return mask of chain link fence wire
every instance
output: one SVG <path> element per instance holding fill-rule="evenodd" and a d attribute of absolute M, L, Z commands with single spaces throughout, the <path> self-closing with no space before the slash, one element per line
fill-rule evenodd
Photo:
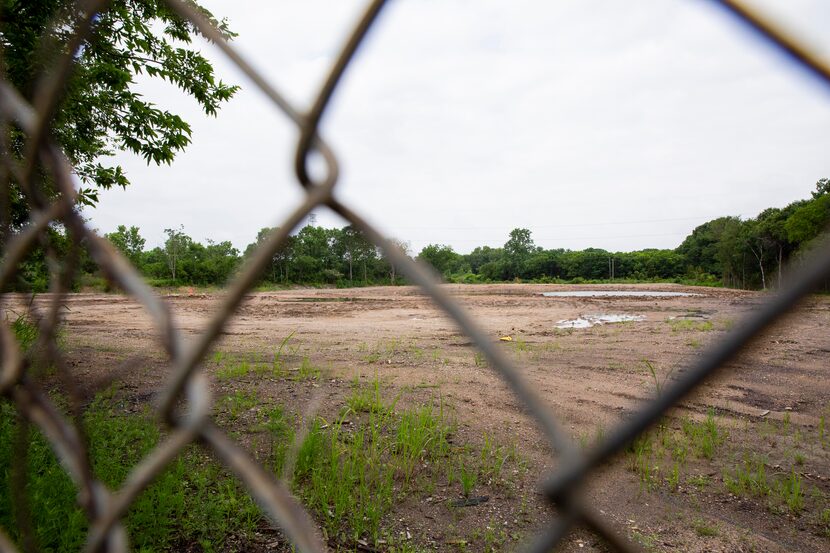
<path fill-rule="evenodd" d="M 0 288 L 6 288 L 19 269 L 19 264 L 34 247 L 43 244 L 54 267 L 46 304 L 38 310 L 39 342 L 35 350 L 57 369 L 57 376 L 71 393 L 77 385 L 54 340 L 58 328 L 62 301 L 78 268 L 79 245 L 83 240 L 108 281 L 141 304 L 152 319 L 160 344 L 169 359 L 170 373 L 159 399 L 159 411 L 169 430 L 161 443 L 132 469 L 121 488 L 110 490 L 93 476 L 78 406 L 63 413 L 31 377 L 33 360 L 22 352 L 4 315 L 6 308 L 0 301 L 0 393 L 15 406 L 24 427 L 40 429 L 74 483 L 89 526 L 85 551 L 125 552 L 130 548 L 122 519 L 138 495 L 191 443 L 209 449 L 244 485 L 276 527 L 281 529 L 297 550 L 307 553 L 326 550 L 313 520 L 284 484 L 250 458 L 243 448 L 213 423 L 210 386 L 199 365 L 270 260 L 312 209 L 325 205 L 359 229 L 469 336 L 543 431 L 557 457 L 556 470 L 543 480 L 543 493 L 558 514 L 526 548 L 530 552 L 553 550 L 578 523 L 589 528 L 619 551 L 632 552 L 641 550 L 587 501 L 581 491 L 592 474 L 755 340 L 763 330 L 794 309 L 798 302 L 830 277 L 830 244 L 825 240 L 793 275 L 788 284 L 699 358 L 658 396 L 632 417 L 616 426 L 596 448 L 583 453 L 565 432 L 557 418 L 520 375 L 514 363 L 501 352 L 467 311 L 453 300 L 430 269 L 414 261 L 365 220 L 357 210 L 337 199 L 338 160 L 317 129 L 343 74 L 384 5 L 386 0 L 372 0 L 353 30 L 307 114 L 297 108 L 272 86 L 191 3 L 183 0 L 165 0 L 170 9 L 191 23 L 247 76 L 300 131 L 295 158 L 295 175 L 306 193 L 301 204 L 270 234 L 230 285 L 219 306 L 195 341 L 185 342 L 167 304 L 144 282 L 138 272 L 110 243 L 93 232 L 75 208 L 77 186 L 71 165 L 50 136 L 50 127 L 75 59 L 92 30 L 96 15 L 108 7 L 108 0 L 78 1 L 78 23 L 66 53 L 41 77 L 29 104 L 0 74 L 0 173 L 6 198 L 11 181 L 20 185 L 30 209 L 28 223 L 7 241 L 0 269 Z M 779 49 L 830 88 L 829 64 L 756 12 L 736 0 L 710 0 L 754 29 L 772 49 Z M 60 271 L 48 247 L 47 230 L 52 223 L 62 224 L 74 245 Z M 36 184 L 38 166 L 46 168 L 59 194 L 46 199 Z M 24 156 L 17 160 L 8 145 L 10 126 L 20 129 L 26 137 Z M 315 181 L 307 170 L 308 157 L 316 151 L 326 162 L 326 177 Z M 0 552 L 19 551 L 0 527 Z M 26 502 L 24 488 L 12 490 L 14 502 Z"/>

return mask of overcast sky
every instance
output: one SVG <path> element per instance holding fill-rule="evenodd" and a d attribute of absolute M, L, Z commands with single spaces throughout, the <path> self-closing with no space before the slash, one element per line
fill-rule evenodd
<path fill-rule="evenodd" d="M 528 227 L 537 245 L 552 248 L 599 247 L 615 251 L 676 247 L 695 226 L 721 215 L 755 216 L 760 210 L 807 197 L 819 178 L 830 175 L 830 89 L 799 69 L 712 3 L 698 0 L 565 1 L 391 0 L 343 81 L 321 128 L 342 164 L 338 195 L 392 236 L 410 242 L 413 254 L 429 243 L 447 244 L 464 253 L 479 245 L 502 246 L 511 228 Z M 100 232 L 110 232 L 119 224 L 139 226 L 150 247 L 163 242 L 163 228 L 181 225 L 195 239 L 229 240 L 242 250 L 263 226 L 276 226 L 302 198 L 292 170 L 297 130 L 215 49 L 205 44 L 201 50 L 213 61 L 221 78 L 243 88 L 214 118 L 202 116 L 195 102 L 166 84 L 140 83 L 149 99 L 182 115 L 193 127 L 193 143 L 171 166 L 155 167 L 127 155 L 119 156 L 133 185 L 102 194 L 99 208 L 85 212 Z M 341 0 L 281 2 L 212 0 L 201 2 L 240 34 L 234 44 L 289 98 L 305 109 L 366 2 Z M 830 57 L 830 3 L 817 0 L 754 2 L 818 50 Z M 323 208 L 316 217 L 322 226 L 343 226 L 343 221 Z"/>

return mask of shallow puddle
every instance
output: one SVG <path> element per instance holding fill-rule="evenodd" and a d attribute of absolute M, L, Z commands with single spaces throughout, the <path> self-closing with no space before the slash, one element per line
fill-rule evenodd
<path fill-rule="evenodd" d="M 543 292 L 542 295 L 548 297 L 683 297 L 700 296 L 701 294 L 681 292 L 641 290 L 624 290 L 573 290 L 571 291 L 547 292 Z"/>
<path fill-rule="evenodd" d="M 557 321 L 555 328 L 564 329 L 576 329 L 589 328 L 595 325 L 635 321 L 644 321 L 647 317 L 640 315 L 614 314 L 599 314 L 597 315 L 586 315 L 576 319 L 564 320 Z"/>

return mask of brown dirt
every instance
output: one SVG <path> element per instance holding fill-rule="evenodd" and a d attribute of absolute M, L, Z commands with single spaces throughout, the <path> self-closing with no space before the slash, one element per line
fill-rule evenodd
<path fill-rule="evenodd" d="M 257 388 L 260 398 L 283 403 L 302 413 L 311 397 L 323 397 L 322 412 L 337 411 L 355 375 L 368 380 L 378 374 L 394 394 L 402 390 L 406 401 L 430 401 L 438 392 L 454 409 L 460 426 L 455 441 L 480 445 L 486 435 L 503 444 L 514 444 L 529 466 L 504 485 L 482 483 L 476 492 L 492 496 L 486 504 L 449 510 L 446 501 L 459 496 L 457 487 L 439 486 L 429 494 L 405 499 L 386 526 L 397 532 L 410 532 L 415 542 L 441 550 L 459 550 L 458 539 L 466 540 L 468 550 L 484 550 L 486 526 L 505 539 L 498 549 L 512 549 L 551 515 L 536 491 L 539 480 L 557 464 L 537 427 L 498 376 L 482 362 L 468 338 L 418 290 L 407 286 L 357 289 L 301 289 L 250 294 L 214 349 L 232 355 L 269 357 L 290 332 L 300 352 L 325 369 L 319 383 L 256 378 L 213 382 L 217 397 L 240 388 Z M 669 466 L 661 468 L 655 490 L 645 489 L 626 454 L 600 470 L 586 490 L 589 500 L 623 532 L 637 537 L 647 549 L 658 551 L 813 551 L 830 549 L 829 529 L 818 520 L 823 509 L 830 509 L 830 454 L 819 438 L 820 419 L 830 413 L 830 336 L 830 297 L 813 297 L 785 321 L 766 333 L 757 344 L 673 412 L 667 426 L 678 430 L 682 419 L 701 420 L 712 406 L 728 436 L 712 460 L 690 458 L 681 468 L 679 488 L 672 490 L 666 482 Z M 599 432 L 606 434 L 655 394 L 655 382 L 644 361 L 657 368 L 659 382 L 673 376 L 765 299 L 762 293 L 669 286 L 615 286 L 695 292 L 701 296 L 662 298 L 548 298 L 538 293 L 577 286 L 519 285 L 446 286 L 494 340 L 509 334 L 514 342 L 498 342 L 516 362 L 525 378 L 575 438 L 584 442 Z M 139 305 L 119 295 L 77 294 L 66 299 L 66 348 L 80 382 L 93 382 L 117 370 L 137 404 L 147 402 L 163 383 L 167 371 L 150 321 Z M 804 481 L 805 510 L 793 515 L 773 499 L 729 494 L 721 478 L 753 453 L 765 457 L 769 476 L 796 471 Z M 219 299 L 215 294 L 167 296 L 179 326 L 193 336 L 205 326 Z M 555 329 L 556 321 L 599 313 L 638 314 L 646 320 L 570 331 Z M 605 546 L 591 533 L 578 529 L 565 541 L 564 551 L 605 551 Z M 684 329 L 669 321 L 675 316 L 695 322 Z M 698 488 L 690 482 L 702 474 L 711 482 Z M 205 370 L 214 374 L 218 365 L 207 360 Z"/>

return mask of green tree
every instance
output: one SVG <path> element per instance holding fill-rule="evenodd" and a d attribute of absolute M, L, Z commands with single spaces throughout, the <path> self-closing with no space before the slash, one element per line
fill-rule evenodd
<path fill-rule="evenodd" d="M 816 186 L 816 190 L 810 194 L 812 194 L 813 199 L 817 199 L 822 196 L 830 194 L 830 178 L 822 178 L 817 181 Z"/>
<path fill-rule="evenodd" d="M 164 232 L 168 237 L 164 246 L 164 254 L 174 282 L 177 280 L 177 270 L 183 257 L 192 243 L 192 239 L 184 233 L 183 225 L 180 225 L 179 229 L 165 229 Z"/>
<path fill-rule="evenodd" d="M 281 281 L 285 282 L 288 278 L 288 266 L 292 258 L 294 240 L 294 236 L 289 236 L 283 246 L 273 255 L 267 271 L 268 276 L 268 280 L 275 283 Z M 267 238 L 270 234 L 278 229 L 267 227 L 263 227 L 257 234 L 256 241 L 247 246 L 244 253 L 244 257 L 250 257 L 256 250 Z"/>
<path fill-rule="evenodd" d="M 323 227 L 306 225 L 296 234 L 294 246 L 294 265 L 298 273 L 298 277 L 301 282 L 320 282 L 324 281 L 323 270 L 329 268 L 330 263 L 328 234 Z"/>
<path fill-rule="evenodd" d="M 454 251 L 449 245 L 429 244 L 423 248 L 416 258 L 432 266 L 437 272 L 445 277 L 449 277 L 458 266 L 462 257 Z"/>
<path fill-rule="evenodd" d="M 401 250 L 402 250 L 405 255 L 410 256 L 410 246 L 409 242 L 391 237 L 390 241 Z M 399 268 L 392 260 L 387 258 L 386 261 L 388 264 L 390 279 L 390 283 L 395 286 L 396 283 L 396 278 Z"/>
<path fill-rule="evenodd" d="M 480 273 L 480 269 L 483 265 L 500 260 L 503 256 L 503 250 L 500 248 L 492 248 L 488 246 L 478 246 L 470 253 L 465 255 L 464 258 L 469 265 L 472 272 L 478 274 Z"/>
<path fill-rule="evenodd" d="M 229 99 L 237 89 L 216 79 L 211 65 L 190 43 L 199 30 L 157 0 L 113 0 L 108 10 L 95 16 L 92 33 L 75 54 L 75 65 L 52 123 L 52 134 L 68 156 L 82 182 L 89 186 L 81 191 L 81 201 L 90 205 L 96 203 L 98 190 L 128 185 L 128 179 L 120 166 L 104 163 L 117 150 L 129 150 L 156 164 L 168 163 L 190 142 L 191 128 L 181 117 L 151 103 L 137 91 L 136 76 L 143 75 L 168 81 L 196 100 L 206 114 L 214 115 L 221 103 Z M 23 96 L 31 100 L 40 74 L 69 48 L 69 43 L 81 15 L 72 0 L 44 0 L 36 1 L 0 0 L 0 44 L 6 76 Z M 8 218 L 13 231 L 27 219 L 27 204 L 17 183 L 12 183 Z M 16 131 L 11 138 L 11 150 L 19 157 L 24 152 L 25 140 L 21 133 Z M 45 195 L 52 196 L 56 193 L 47 179 L 39 179 Z M 226 36 L 232 36 L 225 21 L 214 21 Z M 211 13 L 196 5 L 203 14 L 212 19 Z"/>
<path fill-rule="evenodd" d="M 226 283 L 238 267 L 240 259 L 239 252 L 229 241 L 225 241 L 217 243 L 209 239 L 207 241 L 208 245 L 204 247 L 197 271 L 197 282 L 204 284 L 210 284 L 221 285 Z"/>
<path fill-rule="evenodd" d="M 353 272 L 354 264 L 359 255 L 361 241 L 363 237 L 359 230 L 352 225 L 348 225 L 341 230 L 340 239 L 343 251 L 343 259 L 348 268 L 348 276 L 350 284 L 353 282 Z"/>
<path fill-rule="evenodd" d="M 144 250 L 145 243 L 145 239 L 140 236 L 138 227 L 132 226 L 128 229 L 123 225 L 119 225 L 115 232 L 104 235 L 108 240 L 129 259 L 132 264 L 140 269 L 141 258 Z"/>
<path fill-rule="evenodd" d="M 509 278 L 515 278 L 523 275 L 527 264 L 530 257 L 537 249 L 531 237 L 531 231 L 523 228 L 516 228 L 510 231 L 509 238 L 503 247 Z"/>
<path fill-rule="evenodd" d="M 741 219 L 734 217 L 720 217 L 696 227 L 693 231 L 675 251 L 685 257 L 687 266 L 689 272 L 702 272 L 712 274 L 720 277 L 725 285 L 743 284 L 743 250 L 740 246 L 742 241 L 740 237 Z"/>

